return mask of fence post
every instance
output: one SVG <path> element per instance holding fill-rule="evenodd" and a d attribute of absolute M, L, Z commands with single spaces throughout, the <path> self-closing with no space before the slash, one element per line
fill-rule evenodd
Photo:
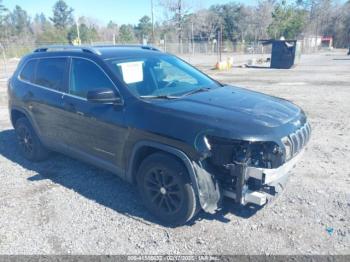
<path fill-rule="evenodd" d="M 2 54 L 3 58 L 4 68 L 5 78 L 7 78 L 7 62 L 5 49 L 3 45 L 2 44 L 1 42 L 0 45 L 0 49 L 2 50 Z"/>

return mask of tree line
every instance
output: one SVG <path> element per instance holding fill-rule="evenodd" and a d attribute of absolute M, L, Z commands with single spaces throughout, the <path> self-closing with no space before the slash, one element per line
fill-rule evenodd
<path fill-rule="evenodd" d="M 32 19 L 24 9 L 17 5 L 13 10 L 9 10 L 0 0 L 0 43 L 7 44 L 25 44 L 74 43 L 79 38 L 82 43 L 110 42 L 117 43 L 158 43 L 165 40 L 174 43 L 193 42 L 208 42 L 217 41 L 219 34 L 223 40 L 238 43 L 256 42 L 260 39 L 278 38 L 295 39 L 307 36 L 325 35 L 334 37 L 334 47 L 348 47 L 350 42 L 350 1 L 314 0 L 296 0 L 292 1 L 280 0 L 260 0 L 256 5 L 249 5 L 233 2 L 214 5 L 206 9 L 196 8 L 190 5 L 196 1 L 180 0 L 158 0 L 155 7 L 163 10 L 164 19 L 154 22 L 151 14 L 143 16 L 136 25 L 128 24 L 119 25 L 112 21 L 106 25 L 102 25 L 93 17 L 80 17 L 75 20 L 74 11 L 64 0 L 58 0 L 53 6 L 51 15 L 41 13 L 35 15 Z"/>

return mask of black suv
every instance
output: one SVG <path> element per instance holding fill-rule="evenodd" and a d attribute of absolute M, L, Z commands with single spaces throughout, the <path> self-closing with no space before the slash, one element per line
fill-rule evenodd
<path fill-rule="evenodd" d="M 78 47 L 68 46 L 53 46 L 38 49 L 23 58 L 8 85 L 9 108 L 12 123 L 16 131 L 20 152 L 31 161 L 45 160 L 50 150 L 60 152 L 108 170 L 137 185 L 141 196 L 146 206 L 159 221 L 169 225 L 181 225 L 193 218 L 200 209 L 212 213 L 220 207 L 223 197 L 231 198 L 237 205 L 251 204 L 261 206 L 282 189 L 291 169 L 302 154 L 311 134 L 311 128 L 303 111 L 291 102 L 241 88 L 225 85 L 217 82 L 180 59 L 151 47 L 141 46 Z"/>

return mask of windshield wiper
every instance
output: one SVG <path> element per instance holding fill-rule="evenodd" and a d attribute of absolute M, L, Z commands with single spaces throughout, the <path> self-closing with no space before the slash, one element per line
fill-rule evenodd
<path fill-rule="evenodd" d="M 161 95 L 143 95 L 145 96 L 140 96 L 141 98 L 150 99 L 175 99 L 180 97 L 176 96 L 162 95 Z"/>
<path fill-rule="evenodd" d="M 198 93 L 202 92 L 206 92 L 210 90 L 212 88 L 205 87 L 203 88 L 197 89 L 184 94 L 184 95 L 181 96 L 187 96 Z"/>
<path fill-rule="evenodd" d="M 177 99 L 186 96 L 191 95 L 197 93 L 209 91 L 212 88 L 205 87 L 203 88 L 197 89 L 184 94 L 184 95 L 179 96 L 163 95 L 148 95 L 140 96 L 140 98 L 149 99 Z"/>

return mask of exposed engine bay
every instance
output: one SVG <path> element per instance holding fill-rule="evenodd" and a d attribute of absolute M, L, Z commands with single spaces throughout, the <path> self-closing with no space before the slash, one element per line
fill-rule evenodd
<path fill-rule="evenodd" d="M 302 152 L 310 137 L 311 131 L 309 124 L 306 124 L 294 133 L 282 139 L 282 143 L 278 144 L 274 142 L 233 140 L 211 136 L 204 137 L 204 143 L 207 148 L 207 153 L 202 161 L 202 165 L 205 170 L 210 173 L 219 186 L 222 194 L 235 200 L 236 203 L 244 205 L 248 203 L 263 205 L 267 202 L 266 194 L 274 195 L 279 191 L 278 186 L 283 188 L 290 171 L 294 166 Z"/>

